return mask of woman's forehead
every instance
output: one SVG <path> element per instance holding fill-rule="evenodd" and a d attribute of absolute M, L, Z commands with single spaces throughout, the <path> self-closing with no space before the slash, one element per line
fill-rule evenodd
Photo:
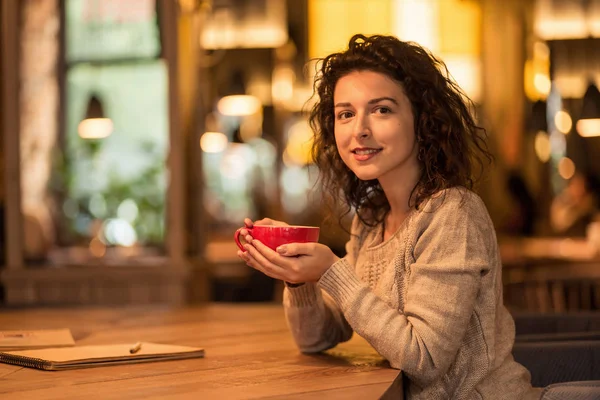
<path fill-rule="evenodd" d="M 386 74 L 380 72 L 368 71 L 353 71 L 341 77 L 336 84 L 334 92 L 334 97 L 358 97 L 366 95 L 371 95 L 379 97 L 392 96 L 397 96 L 405 93 L 402 84 L 393 79 Z"/>

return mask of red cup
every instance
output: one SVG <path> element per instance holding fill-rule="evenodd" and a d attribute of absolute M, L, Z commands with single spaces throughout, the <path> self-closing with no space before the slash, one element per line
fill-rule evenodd
<path fill-rule="evenodd" d="M 317 242 L 319 237 L 320 228 L 311 226 L 284 226 L 262 225 L 256 225 L 251 228 L 246 228 L 251 236 L 264 244 L 274 250 L 281 245 L 291 243 L 298 243 Z M 234 235 L 234 239 L 237 245 L 242 251 L 246 251 L 240 241 L 240 231 L 245 228 L 239 228 Z"/>

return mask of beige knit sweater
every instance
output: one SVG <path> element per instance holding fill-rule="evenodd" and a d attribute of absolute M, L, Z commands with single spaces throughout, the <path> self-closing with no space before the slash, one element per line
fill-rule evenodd
<path fill-rule="evenodd" d="M 514 321 L 502 303 L 501 265 L 494 228 L 484 204 L 475 193 L 455 188 L 446 190 L 428 201 L 419 211 L 413 210 L 392 237 L 383 243 L 382 225 L 370 229 L 354 219 L 351 238 L 346 247 L 347 255 L 328 269 L 318 282 L 284 290 L 284 305 L 289 326 L 300 351 L 309 353 L 323 351 L 349 339 L 354 332 L 362 336 L 395 368 L 401 369 L 409 380 L 408 399 L 538 399 L 541 389 L 532 389 L 529 372 L 513 360 L 511 353 L 514 340 Z"/>

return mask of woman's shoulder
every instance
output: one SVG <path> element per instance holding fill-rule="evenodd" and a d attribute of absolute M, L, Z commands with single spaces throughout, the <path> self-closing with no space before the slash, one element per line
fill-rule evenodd
<path fill-rule="evenodd" d="M 432 196 L 419 213 L 413 225 L 414 240 L 418 242 L 425 234 L 430 242 L 437 240 L 452 245 L 461 240 L 468 240 L 473 244 L 482 242 L 482 249 L 489 248 L 496 239 L 494 226 L 483 200 L 475 193 L 469 189 L 460 187 L 445 189 Z"/>
<path fill-rule="evenodd" d="M 464 187 L 451 187 L 453 188 L 444 189 L 432 195 L 422 208 L 423 213 L 435 213 L 439 212 L 446 213 L 481 213 L 487 215 L 487 208 L 480 196 L 471 190 Z"/>
<path fill-rule="evenodd" d="M 480 196 L 468 189 L 463 187 L 454 187 L 442 190 L 430 197 L 419 211 L 415 228 L 418 231 L 434 225 L 444 225 L 448 224 L 453 225 L 467 223 L 476 225 L 486 232 L 493 228 L 493 223 L 491 219 L 486 206 Z"/>

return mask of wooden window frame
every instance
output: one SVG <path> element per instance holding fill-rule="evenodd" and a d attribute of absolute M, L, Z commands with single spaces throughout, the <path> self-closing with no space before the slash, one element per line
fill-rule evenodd
<path fill-rule="evenodd" d="M 190 268 L 186 253 L 187 249 L 186 232 L 186 164 L 185 137 L 181 131 L 179 103 L 178 58 L 178 6 L 176 0 L 157 0 L 162 49 L 161 55 L 167 64 L 168 82 L 169 150 L 167 164 L 169 179 L 166 197 L 166 233 L 165 238 L 166 260 L 162 266 L 103 268 L 89 266 L 42 268 L 26 268 L 24 263 L 23 242 L 23 216 L 21 200 L 21 177 L 19 107 L 20 76 L 19 71 L 20 58 L 21 2 L 13 1 L 0 1 L 1 10 L 0 63 L 2 75 L 0 111 L 0 126 L 3 134 L 4 158 L 5 223 L 6 241 L 5 246 L 6 264 L 0 275 L 5 291 L 5 302 L 9 304 L 72 303 L 84 304 L 90 301 L 94 304 L 106 302 L 114 303 L 116 295 L 126 303 L 135 303 L 138 297 L 144 301 L 179 304 L 184 302 L 187 296 L 187 280 Z M 64 140 L 65 118 L 64 114 L 66 61 L 65 57 L 64 12 L 65 0 L 59 0 L 60 30 L 60 51 L 57 72 L 59 87 L 59 108 L 57 118 L 59 130 L 59 140 Z M 82 294 L 74 280 L 88 285 L 91 289 Z M 90 290 L 95 293 L 101 290 L 101 295 L 90 295 Z"/>

